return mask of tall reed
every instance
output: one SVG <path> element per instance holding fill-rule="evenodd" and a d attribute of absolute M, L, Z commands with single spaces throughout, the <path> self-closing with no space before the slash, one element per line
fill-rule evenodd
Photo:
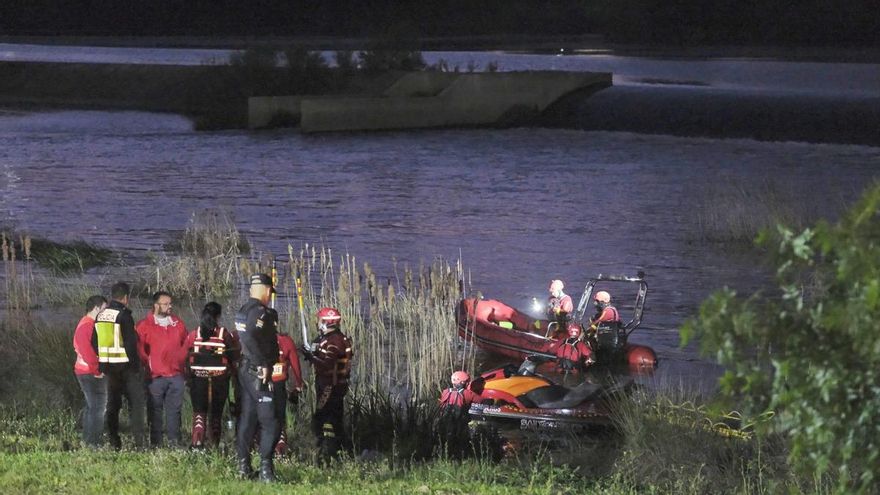
<path fill-rule="evenodd" d="M 439 259 L 414 271 L 406 266 L 392 278 L 379 276 L 368 263 L 359 264 L 355 256 L 347 253 L 336 258 L 330 248 L 305 244 L 299 251 L 289 245 L 287 256 L 278 260 L 278 292 L 294 296 L 281 299 L 279 306 L 282 323 L 298 341 L 302 340 L 301 319 L 297 302 L 295 276 L 301 273 L 306 325 L 310 340 L 315 336 L 314 314 L 320 306 L 333 306 L 339 309 L 343 317 L 343 331 L 353 339 L 355 355 L 353 371 L 356 394 L 390 393 L 404 398 L 433 399 L 456 365 L 458 355 L 457 344 L 458 340 L 454 315 L 456 305 L 461 296 L 460 281 L 463 277 L 461 264 Z"/>
<path fill-rule="evenodd" d="M 11 314 L 16 312 L 27 311 L 33 308 L 35 300 L 34 291 L 34 277 L 32 265 L 33 261 L 31 249 L 32 241 L 30 235 L 18 235 L 19 244 L 16 248 L 15 236 L 11 233 L 0 232 L 0 240 L 2 240 L 2 252 L 5 275 L 4 281 L 5 291 L 5 303 L 7 312 Z M 19 259 L 19 254 L 24 259 Z"/>
<path fill-rule="evenodd" d="M 166 290 L 171 292 L 177 297 L 185 297 L 193 299 L 211 299 L 225 297 L 231 294 L 236 283 L 241 277 L 239 270 L 239 260 L 242 253 L 248 252 L 250 246 L 241 236 L 231 215 L 224 210 L 209 209 L 193 212 L 186 228 L 178 242 L 172 246 L 178 252 L 170 254 L 164 253 L 153 257 L 150 269 L 151 273 L 146 276 L 146 291 Z"/>

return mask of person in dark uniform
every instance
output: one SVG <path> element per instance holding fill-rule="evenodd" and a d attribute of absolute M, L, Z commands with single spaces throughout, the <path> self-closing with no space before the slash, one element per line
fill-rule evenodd
<path fill-rule="evenodd" d="M 260 458 L 259 479 L 265 482 L 275 482 L 273 461 L 274 447 L 279 438 L 280 424 L 274 403 L 274 388 L 271 375 L 273 367 L 278 360 L 279 352 L 277 337 L 277 313 L 266 305 L 274 290 L 270 276 L 265 274 L 256 274 L 250 277 L 250 298 L 236 314 L 235 324 L 239 335 L 242 353 L 241 362 L 238 368 L 239 385 L 241 390 L 241 413 L 239 418 L 237 438 L 238 472 L 243 478 L 253 478 L 254 472 L 251 463 L 251 444 L 258 425 L 260 430 L 259 448 Z"/>
<path fill-rule="evenodd" d="M 122 396 L 127 397 L 129 404 L 130 427 L 137 448 L 145 448 L 145 398 L 142 368 L 138 350 L 138 337 L 131 311 L 128 307 L 130 289 L 127 283 L 117 282 L 111 289 L 111 301 L 107 307 L 96 316 L 95 330 L 92 336 L 92 344 L 98 355 L 98 371 L 108 376 L 108 399 L 106 413 L 106 423 L 110 444 L 116 450 L 121 449 L 121 440 L 119 434 L 119 414 L 122 404 Z"/>
<path fill-rule="evenodd" d="M 304 358 L 312 364 L 315 378 L 316 410 L 313 419 L 313 430 L 318 440 L 318 446 L 327 455 L 335 454 L 341 443 L 345 441 L 343 420 L 344 416 L 344 398 L 348 390 L 353 353 L 350 339 L 340 331 L 341 314 L 336 308 L 324 307 L 317 312 L 319 335 L 310 346 L 303 346 Z"/>

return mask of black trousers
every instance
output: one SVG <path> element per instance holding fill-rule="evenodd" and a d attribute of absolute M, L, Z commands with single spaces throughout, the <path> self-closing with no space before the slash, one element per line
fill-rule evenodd
<path fill-rule="evenodd" d="M 214 418 L 221 418 L 228 396 L 230 377 L 228 376 L 207 378 L 191 377 L 190 382 L 190 391 L 192 407 L 194 413 L 202 413 L 209 414 Z"/>
<path fill-rule="evenodd" d="M 108 396 L 106 414 L 106 424 L 110 445 L 117 449 L 121 447 L 121 440 L 119 436 L 119 413 L 121 409 L 123 395 L 127 398 L 129 405 L 130 428 L 134 438 L 135 446 L 141 448 L 146 446 L 145 423 L 145 397 L 143 375 L 139 370 L 133 370 L 128 366 L 115 369 L 106 373 L 108 380 Z"/>
<path fill-rule="evenodd" d="M 345 444 L 344 425 L 343 421 L 344 417 L 344 398 L 348 390 L 348 385 L 335 385 L 316 383 L 316 407 L 312 425 L 314 432 L 320 443 L 327 434 L 332 429 L 333 436 L 342 444 Z"/>
<path fill-rule="evenodd" d="M 240 369 L 238 373 L 241 396 L 241 414 L 239 418 L 237 439 L 236 443 L 237 453 L 240 459 L 250 459 L 250 451 L 253 438 L 258 426 L 260 430 L 259 453 L 262 460 L 268 460 L 273 459 L 274 447 L 278 440 L 280 433 L 280 423 L 278 419 L 275 394 L 259 382 L 255 375 L 251 374 L 245 369 Z"/>

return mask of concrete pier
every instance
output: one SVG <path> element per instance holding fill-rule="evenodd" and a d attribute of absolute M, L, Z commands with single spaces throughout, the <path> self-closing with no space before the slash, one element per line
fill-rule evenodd
<path fill-rule="evenodd" d="M 611 86 L 611 73 L 536 71 L 532 72 L 452 73 L 444 72 L 423 72 L 407 73 L 393 84 L 380 97 L 317 97 L 303 96 L 250 98 L 248 104 L 249 128 L 267 127 L 274 119 L 299 120 L 302 132 L 358 131 L 450 127 L 501 127 L 527 124 L 555 102 L 567 95 L 579 92 L 593 92 Z"/>

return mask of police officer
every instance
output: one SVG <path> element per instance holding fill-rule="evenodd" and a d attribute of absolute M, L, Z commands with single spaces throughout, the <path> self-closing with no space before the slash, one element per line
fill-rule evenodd
<path fill-rule="evenodd" d="M 345 437 L 343 424 L 344 410 L 344 398 L 348 390 L 353 353 L 350 339 L 340 329 L 341 315 L 337 308 L 327 307 L 320 309 L 317 314 L 319 334 L 310 347 L 304 345 L 303 350 L 304 357 L 312 364 L 315 378 L 316 410 L 313 419 L 313 430 L 318 439 L 318 445 L 325 454 L 335 454 Z"/>
<path fill-rule="evenodd" d="M 136 447 L 142 449 L 145 445 L 145 428 L 144 424 L 145 400 L 143 377 L 138 349 L 139 341 L 131 311 L 128 307 L 130 290 L 128 284 L 119 281 L 111 289 L 111 301 L 107 307 L 96 316 L 95 331 L 92 336 L 92 344 L 98 355 L 98 371 L 108 376 L 108 398 L 106 414 L 106 424 L 111 446 L 118 451 L 121 447 L 121 440 L 119 434 L 119 413 L 122 406 L 122 397 L 127 396 L 129 403 L 130 427 L 133 434 Z"/>
<path fill-rule="evenodd" d="M 271 277 L 266 274 L 256 274 L 250 277 L 250 298 L 237 313 L 235 323 L 240 339 L 242 355 L 238 373 L 241 395 L 241 413 L 239 418 L 237 439 L 238 469 L 240 475 L 245 478 L 254 478 L 254 473 L 251 464 L 250 448 L 258 425 L 260 430 L 259 448 L 260 458 L 259 479 L 265 482 L 275 482 L 273 460 L 274 447 L 279 438 L 280 424 L 273 401 L 274 389 L 271 376 L 273 366 L 278 359 L 279 351 L 277 336 L 277 313 L 266 305 L 274 290 Z"/>

